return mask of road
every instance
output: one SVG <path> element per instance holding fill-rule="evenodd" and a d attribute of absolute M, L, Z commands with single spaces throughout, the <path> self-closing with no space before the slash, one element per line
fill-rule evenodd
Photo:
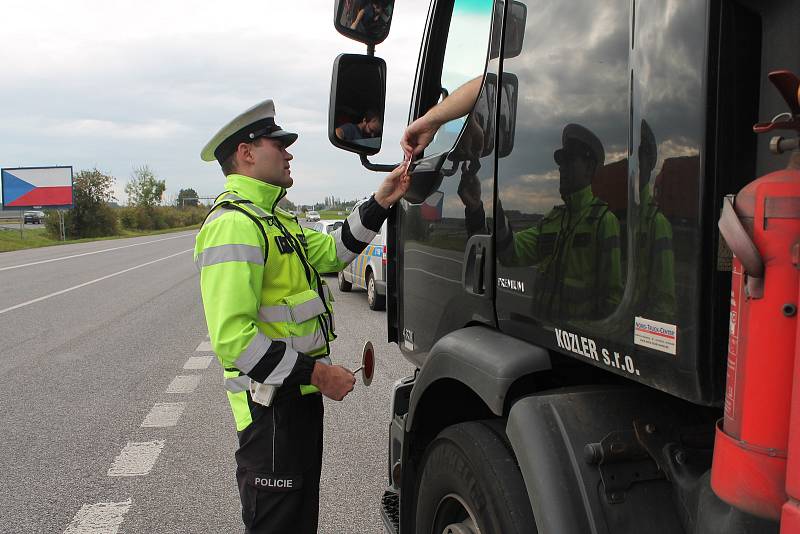
<path fill-rule="evenodd" d="M 0 254 L 0 402 L 4 408 L 0 417 L 0 495 L 0 533 L 226 533 L 243 531 L 234 473 L 235 432 L 218 365 L 208 347 L 197 273 L 191 260 L 195 231 L 173 234 L 42 248 Z M 386 438 L 390 384 L 413 371 L 395 345 L 386 344 L 385 313 L 369 311 L 364 292 L 339 293 L 334 278 L 327 279 L 335 294 L 338 339 L 333 345 L 333 361 L 355 368 L 365 338 L 375 342 L 378 360 L 375 380 L 369 388 L 360 385 L 341 403 L 326 401 L 326 433 L 319 533 L 380 533 L 379 500 L 386 482 Z"/>
<path fill-rule="evenodd" d="M 14 230 L 19 231 L 20 226 L 19 221 L 0 220 L 0 231 L 6 230 L 7 231 L 12 231 Z M 37 224 L 29 223 L 24 223 L 23 230 L 37 229 L 44 229 L 44 223 Z"/>

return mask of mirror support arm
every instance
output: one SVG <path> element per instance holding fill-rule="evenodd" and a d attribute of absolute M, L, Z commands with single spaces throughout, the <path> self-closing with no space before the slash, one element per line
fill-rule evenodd
<path fill-rule="evenodd" d="M 360 154 L 360 159 L 363 166 L 367 169 L 372 171 L 383 172 L 389 172 L 393 170 L 397 167 L 397 164 L 378 164 L 372 163 L 368 160 L 366 155 Z"/>

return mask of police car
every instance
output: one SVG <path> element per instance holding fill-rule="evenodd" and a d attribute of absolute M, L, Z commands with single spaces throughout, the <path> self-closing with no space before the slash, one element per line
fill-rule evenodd
<path fill-rule="evenodd" d="M 341 291 L 348 292 L 355 286 L 366 290 L 368 304 L 371 310 L 385 310 L 387 255 L 387 223 L 384 222 L 379 232 L 368 246 L 342 271 L 338 272 L 338 286 Z M 358 209 L 360 202 L 353 209 Z"/>

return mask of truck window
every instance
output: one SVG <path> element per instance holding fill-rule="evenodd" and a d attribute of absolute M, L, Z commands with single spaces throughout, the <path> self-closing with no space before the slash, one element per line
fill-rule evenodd
<path fill-rule="evenodd" d="M 588 0 L 567 4 L 528 0 L 526 34 L 521 55 L 504 60 L 503 72 L 515 74 L 519 81 L 514 151 L 498 161 L 497 256 L 498 295 L 497 302 L 499 316 L 526 316 L 536 322 L 561 326 L 612 317 L 624 294 L 628 192 L 629 114 L 628 27 L 629 0 L 597 1 Z"/>
<path fill-rule="evenodd" d="M 404 286 L 411 292 L 402 295 L 400 327 L 409 340 L 403 348 L 423 355 L 442 334 L 472 323 L 494 324 L 494 300 L 487 297 L 492 291 L 491 259 L 484 255 L 478 256 L 476 243 L 480 241 L 486 246 L 491 240 L 495 182 L 495 152 L 494 145 L 500 58 L 488 54 L 490 42 L 496 45 L 501 35 L 503 12 L 487 0 L 437 0 L 427 30 L 426 43 L 420 55 L 420 72 L 413 102 L 415 116 L 421 116 L 440 100 L 443 87 L 451 95 L 460 87 L 465 98 L 453 100 L 464 116 L 443 125 L 431 145 L 426 148 L 424 155 L 447 154 L 448 158 L 437 188 L 419 205 L 402 204 L 402 263 Z"/>
<path fill-rule="evenodd" d="M 440 83 L 442 98 L 472 79 L 483 75 L 486 63 L 493 10 L 493 0 L 455 0 L 449 26 L 440 80 L 433 75 L 428 83 Z M 443 125 L 439 130 L 433 141 L 426 150 L 427 156 L 451 150 L 468 117 L 459 117 Z"/>

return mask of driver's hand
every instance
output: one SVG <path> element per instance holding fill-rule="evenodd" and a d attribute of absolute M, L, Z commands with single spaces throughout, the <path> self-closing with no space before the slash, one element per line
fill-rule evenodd
<path fill-rule="evenodd" d="M 431 142 L 435 134 L 441 125 L 431 119 L 426 115 L 424 115 L 410 124 L 406 129 L 401 139 L 400 143 L 406 159 L 412 160 L 420 154 Z"/>

